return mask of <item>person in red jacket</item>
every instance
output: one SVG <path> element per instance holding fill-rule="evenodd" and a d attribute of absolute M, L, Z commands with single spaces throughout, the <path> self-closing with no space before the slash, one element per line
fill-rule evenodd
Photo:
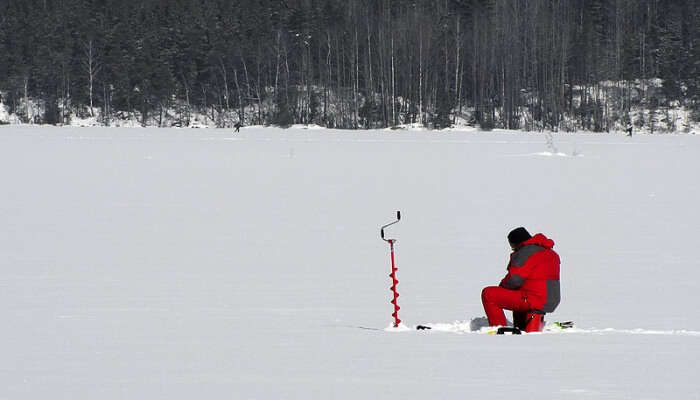
<path fill-rule="evenodd" d="M 554 242 L 541 233 L 531 236 L 525 228 L 519 227 L 509 233 L 508 240 L 513 251 L 510 256 L 510 261 L 507 268 L 508 272 L 498 286 L 490 286 L 483 289 L 482 294 L 482 301 L 490 326 L 506 326 L 506 318 L 503 309 L 513 310 L 513 323 L 516 328 L 530 332 L 542 331 L 544 325 L 543 314 L 554 312 L 560 301 L 560 260 L 558 254 L 553 250 Z"/>

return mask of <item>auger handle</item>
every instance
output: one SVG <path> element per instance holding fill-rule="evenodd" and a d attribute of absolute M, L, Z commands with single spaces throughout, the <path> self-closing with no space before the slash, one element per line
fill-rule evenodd
<path fill-rule="evenodd" d="M 384 229 L 400 221 L 401 216 L 401 212 L 397 210 L 396 215 L 396 221 L 394 221 L 385 225 L 382 226 L 380 230 L 380 235 L 383 240 L 387 241 L 394 240 L 392 239 L 385 239 L 385 236 Z"/>

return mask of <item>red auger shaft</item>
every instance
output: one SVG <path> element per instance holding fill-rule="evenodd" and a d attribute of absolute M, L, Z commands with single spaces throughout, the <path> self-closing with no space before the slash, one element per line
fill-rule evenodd
<path fill-rule="evenodd" d="M 392 278 L 392 283 L 391 290 L 393 294 L 393 298 L 391 302 L 394 306 L 394 312 L 391 314 L 394 318 L 394 328 L 398 327 L 401 321 L 398 317 L 398 312 L 400 308 L 397 302 L 397 298 L 400 297 L 396 287 L 399 282 L 396 277 L 397 269 L 395 265 L 394 240 L 390 239 L 388 241 L 390 245 L 391 255 L 391 263 L 392 271 L 389 277 Z"/>

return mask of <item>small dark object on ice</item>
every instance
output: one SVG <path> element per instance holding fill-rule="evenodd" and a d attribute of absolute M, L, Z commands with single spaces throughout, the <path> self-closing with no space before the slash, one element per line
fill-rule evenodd
<path fill-rule="evenodd" d="M 555 322 L 555 325 L 560 328 L 562 329 L 573 328 L 574 326 L 574 322 L 572 321 L 567 321 L 565 322 Z"/>
<path fill-rule="evenodd" d="M 514 335 L 518 335 L 522 334 L 521 330 L 516 327 L 499 327 L 496 333 L 498 335 L 502 335 L 506 333 L 509 333 Z"/>
<path fill-rule="evenodd" d="M 420 325 L 416 326 L 416 329 L 419 330 L 428 330 L 432 329 L 431 327 L 423 325 Z"/>

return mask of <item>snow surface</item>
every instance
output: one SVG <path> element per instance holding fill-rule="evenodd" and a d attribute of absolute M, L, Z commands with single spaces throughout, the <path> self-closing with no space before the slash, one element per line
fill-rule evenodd
<path fill-rule="evenodd" d="M 544 134 L 505 132 L 342 131 L 245 127 L 238 133 L 228 130 L 21 127 L 4 126 L 0 128 L 0 321 L 0 399 L 380 399 L 439 398 L 698 399 L 697 361 L 700 356 L 700 267 L 698 256 L 700 138 L 690 135 L 638 135 L 554 134 L 557 152 L 551 152 Z M 483 316 L 479 291 L 503 277 L 508 256 L 507 231 L 521 225 L 554 238 L 562 263 L 562 304 L 547 320 L 575 320 L 576 328 L 568 332 L 505 336 L 470 333 L 470 318 Z M 398 209 L 403 219 L 387 231 L 396 238 L 400 316 L 408 330 L 387 329 L 391 323 L 389 248 L 379 237 L 379 226 L 392 221 Z M 434 324 L 429 332 L 411 329 L 418 324 Z"/>

